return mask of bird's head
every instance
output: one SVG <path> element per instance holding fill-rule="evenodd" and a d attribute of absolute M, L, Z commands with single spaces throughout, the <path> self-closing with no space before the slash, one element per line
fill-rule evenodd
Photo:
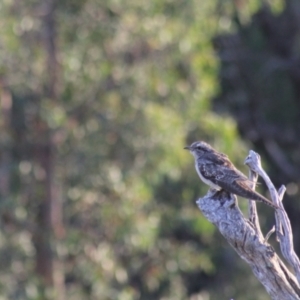
<path fill-rule="evenodd" d="M 202 141 L 197 141 L 188 146 L 184 147 L 184 149 L 188 150 L 193 154 L 195 158 L 200 157 L 205 153 L 210 152 L 214 152 L 214 149 L 208 144 Z"/>

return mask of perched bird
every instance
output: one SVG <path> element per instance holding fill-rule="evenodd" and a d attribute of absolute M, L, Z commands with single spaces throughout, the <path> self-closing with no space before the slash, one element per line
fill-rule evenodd
<path fill-rule="evenodd" d="M 184 148 L 191 152 L 195 159 L 195 168 L 201 180 L 212 188 L 218 190 L 222 189 L 226 191 L 248 199 L 262 202 L 276 209 L 280 208 L 279 207 L 255 191 L 251 189 L 253 183 L 241 172 L 237 169 L 225 154 L 218 152 L 208 144 L 202 141 L 197 141 Z"/>

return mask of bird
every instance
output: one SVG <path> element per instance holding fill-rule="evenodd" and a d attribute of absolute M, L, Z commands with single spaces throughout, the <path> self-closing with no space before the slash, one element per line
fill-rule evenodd
<path fill-rule="evenodd" d="M 278 210 L 278 206 L 257 192 L 251 189 L 253 182 L 249 179 L 240 171 L 239 171 L 229 159 L 227 155 L 217 151 L 207 143 L 203 141 L 197 141 L 188 146 L 184 147 L 184 149 L 189 150 L 194 157 L 196 170 L 201 180 L 212 188 L 218 191 L 224 190 L 233 194 L 249 199 L 262 202 Z"/>

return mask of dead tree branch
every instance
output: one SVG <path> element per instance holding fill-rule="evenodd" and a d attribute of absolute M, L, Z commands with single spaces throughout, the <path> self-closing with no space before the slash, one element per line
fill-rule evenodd
<path fill-rule="evenodd" d="M 279 205 L 283 210 L 277 210 L 275 215 L 276 219 L 277 237 L 279 241 L 280 245 L 281 251 L 284 257 L 293 269 L 296 275 L 299 285 L 300 283 L 300 263 L 298 258 L 294 251 L 293 240 L 293 235 L 291 226 L 290 221 L 285 211 L 281 201 L 285 190 L 284 186 L 281 187 L 279 193 L 276 190 L 268 175 L 266 173 L 261 166 L 260 160 L 260 156 L 256 153 L 254 151 L 250 150 L 249 154 L 245 161 L 245 162 L 251 169 L 262 177 L 266 184 L 270 192 L 272 200 L 275 204 Z"/>
<path fill-rule="evenodd" d="M 272 201 L 282 208 L 276 211 L 276 231 L 283 256 L 292 267 L 296 275 L 296 277 L 291 273 L 277 254 L 271 245 L 267 243 L 268 238 L 264 238 L 259 225 L 259 221 L 256 208 L 254 201 L 249 201 L 249 220 L 244 217 L 237 204 L 236 197 L 226 192 L 217 192 L 210 190 L 206 196 L 197 200 L 197 205 L 205 217 L 218 228 L 220 232 L 239 255 L 244 260 L 248 263 L 254 274 L 263 285 L 273 300 L 293 300 L 300 299 L 299 273 L 299 258 L 294 254 L 293 241 L 293 237 L 289 220 L 281 202 L 285 189 L 281 188 L 278 194 L 268 176 L 262 168 L 260 162 L 260 156 L 253 151 L 250 151 L 249 155 L 244 162 L 249 166 L 251 171 L 250 178 L 254 182 L 253 189 L 256 181 L 256 174 L 260 175 L 265 181 L 271 193 Z"/>

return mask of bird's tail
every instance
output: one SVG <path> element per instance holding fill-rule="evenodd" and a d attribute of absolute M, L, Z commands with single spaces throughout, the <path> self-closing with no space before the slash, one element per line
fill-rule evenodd
<path fill-rule="evenodd" d="M 274 208 L 275 209 L 280 209 L 280 207 L 257 192 L 251 189 L 247 182 L 243 181 L 239 180 L 241 181 L 235 181 L 231 186 L 231 191 L 242 197 L 252 200 L 259 201 L 268 205 Z"/>
<path fill-rule="evenodd" d="M 272 202 L 268 199 L 258 193 L 254 191 L 253 190 L 251 194 L 249 194 L 249 200 L 252 200 L 259 201 L 268 205 L 275 209 L 281 209 L 280 207 Z"/>

